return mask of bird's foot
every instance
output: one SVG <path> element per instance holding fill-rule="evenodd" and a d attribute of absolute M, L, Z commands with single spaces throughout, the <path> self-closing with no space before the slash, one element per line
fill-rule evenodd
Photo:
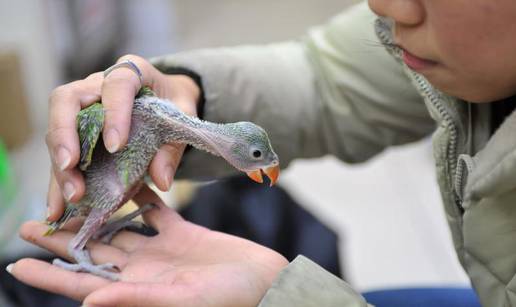
<path fill-rule="evenodd" d="M 86 249 L 69 249 L 69 254 L 74 258 L 77 263 L 69 263 L 64 261 L 60 259 L 54 259 L 53 264 L 66 270 L 74 272 L 84 272 L 93 274 L 100 277 L 115 281 L 119 280 L 119 276 L 120 268 L 114 264 L 108 263 L 97 265 L 93 264 L 92 260 L 89 253 Z"/>
<path fill-rule="evenodd" d="M 100 240 L 102 243 L 109 244 L 115 235 L 120 231 L 127 227 L 142 228 L 143 224 L 139 222 L 131 221 L 136 217 L 142 214 L 147 211 L 157 207 L 156 205 L 152 204 L 147 204 L 119 219 L 111 222 L 105 225 L 95 233 L 92 237 L 95 240 Z"/>
<path fill-rule="evenodd" d="M 108 263 L 97 265 L 87 261 L 83 261 L 76 264 L 66 262 L 60 259 L 54 259 L 53 264 L 59 267 L 69 271 L 76 272 L 84 272 L 93 274 L 100 277 L 115 281 L 119 280 L 119 274 L 113 271 L 121 271 L 115 264 Z"/>

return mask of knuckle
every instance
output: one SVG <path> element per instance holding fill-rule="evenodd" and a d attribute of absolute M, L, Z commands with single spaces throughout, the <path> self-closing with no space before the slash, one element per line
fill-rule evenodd
<path fill-rule="evenodd" d="M 57 193 L 59 191 L 60 194 L 61 187 L 68 178 L 68 172 L 70 171 L 61 171 L 53 162 L 51 167 L 54 177 L 55 182 L 57 187 L 59 187 L 59 189 L 52 191 Z"/>
<path fill-rule="evenodd" d="M 121 74 L 118 72 L 114 71 L 105 77 L 102 86 L 103 88 L 113 86 L 115 86 L 129 82 L 125 74 Z"/>
<path fill-rule="evenodd" d="M 69 128 L 62 126 L 57 126 L 55 127 L 49 127 L 45 135 L 45 143 L 46 143 L 48 147 L 53 146 L 57 144 L 69 143 L 71 138 L 73 141 L 73 133 L 71 136 Z"/>
<path fill-rule="evenodd" d="M 52 130 L 48 130 L 46 134 L 45 135 L 45 142 L 49 150 L 51 155 L 54 155 L 54 149 L 55 149 L 57 145 L 64 143 L 66 140 L 64 137 L 63 133 L 59 133 L 64 129 L 54 129 Z"/>
<path fill-rule="evenodd" d="M 104 79 L 102 85 L 102 90 L 110 89 L 115 88 L 129 88 L 132 90 L 137 91 L 139 88 L 139 80 L 137 76 L 133 72 L 123 69 L 117 69 L 113 71 L 108 75 Z"/>
<path fill-rule="evenodd" d="M 50 95 L 49 104 L 52 106 L 57 100 L 57 98 L 61 97 L 66 89 L 66 85 L 61 85 L 52 90 L 52 91 Z"/>
<path fill-rule="evenodd" d="M 85 80 L 89 80 L 98 78 L 103 75 L 103 72 L 94 72 L 96 73 L 89 74 L 85 79 Z"/>
<path fill-rule="evenodd" d="M 75 93 L 75 87 L 73 82 L 63 85 L 61 85 L 57 87 L 51 92 L 49 101 L 50 107 L 52 107 L 61 99 L 65 97 L 69 97 L 74 95 Z"/>

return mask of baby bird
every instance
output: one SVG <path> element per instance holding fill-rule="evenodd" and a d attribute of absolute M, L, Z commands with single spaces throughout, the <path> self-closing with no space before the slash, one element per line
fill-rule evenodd
<path fill-rule="evenodd" d="M 263 182 L 262 171 L 270 178 L 271 186 L 275 183 L 279 175 L 279 158 L 273 150 L 266 132 L 260 127 L 250 122 L 241 122 L 222 124 L 208 122 L 186 115 L 169 101 L 156 97 L 150 89 L 145 86 L 138 94 L 134 102 L 128 144 L 121 150 L 111 155 L 105 148 L 100 137 L 104 121 L 104 110 L 101 103 L 96 103 L 80 111 L 77 117 L 77 124 L 81 149 L 79 167 L 84 176 L 86 188 L 85 196 L 77 204 L 68 204 L 63 215 L 58 221 L 50 223 L 46 235 L 50 235 L 64 225 L 73 216 L 87 216 L 77 235 L 68 244 L 68 254 L 76 260 L 75 264 L 65 262 L 59 259 L 53 260 L 53 264 L 72 271 L 91 273 L 112 280 L 118 279 L 115 266 L 109 263 L 97 265 L 93 264 L 85 245 L 90 238 L 104 237 L 110 240 L 111 236 L 125 226 L 131 219 L 153 206 L 145 206 L 118 221 L 105 224 L 109 217 L 136 194 L 142 186 L 149 164 L 161 145 L 169 143 L 184 143 L 223 158 L 235 168 L 248 174 L 249 177 L 258 182 Z"/>

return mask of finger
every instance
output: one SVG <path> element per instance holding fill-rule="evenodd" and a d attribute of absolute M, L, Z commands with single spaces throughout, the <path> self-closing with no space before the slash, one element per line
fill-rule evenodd
<path fill-rule="evenodd" d="M 152 203 L 158 207 L 144 212 L 142 216 L 146 224 L 148 224 L 159 232 L 164 229 L 168 226 L 184 219 L 173 210 L 165 205 L 158 195 L 153 191 L 145 184 L 143 187 L 133 199 L 140 207 L 144 205 Z"/>
<path fill-rule="evenodd" d="M 49 188 L 47 196 L 47 221 L 55 221 L 59 219 L 62 215 L 64 211 L 65 205 L 64 199 L 58 184 L 52 170 L 49 183 Z"/>
<path fill-rule="evenodd" d="M 181 158 L 185 148 L 185 145 L 181 144 L 166 144 L 161 147 L 156 154 L 151 162 L 149 169 L 149 173 L 153 181 L 160 190 L 164 191 L 168 191 L 170 188 L 175 174 Z"/>
<path fill-rule="evenodd" d="M 11 274 L 17 279 L 22 282 L 37 288 L 66 296 L 76 300 L 81 301 L 88 295 L 96 290 L 106 286 L 111 282 L 107 280 L 91 274 L 71 272 L 45 262 L 34 259 L 26 258 L 17 261 L 11 268 Z"/>
<path fill-rule="evenodd" d="M 48 198 L 49 209 L 48 216 L 48 221 L 55 221 L 60 217 L 64 209 L 64 202 L 58 193 L 65 190 L 57 187 L 61 184 L 61 187 L 68 182 L 67 192 L 75 192 L 73 200 L 76 201 L 83 196 L 84 186 L 83 179 L 77 171 L 70 172 L 79 160 L 80 152 L 78 136 L 76 129 L 76 117 L 81 108 L 86 106 L 100 99 L 100 86 L 102 80 L 98 74 L 93 74 L 85 80 L 73 82 L 55 89 L 52 94 L 49 101 L 49 128 L 46 137 L 46 142 L 52 164 L 52 168 L 59 179 L 50 183 Z"/>
<path fill-rule="evenodd" d="M 55 180 L 56 181 L 62 196 L 66 202 L 77 203 L 81 199 L 84 194 L 86 190 L 84 179 L 82 174 L 80 170 L 76 168 L 68 170 L 61 171 L 57 169 L 53 166 L 52 172 L 53 172 Z"/>
<path fill-rule="evenodd" d="M 201 306 L 207 303 L 202 301 L 202 294 L 194 295 L 192 289 L 182 285 L 172 285 L 156 283 L 142 283 L 116 282 L 95 291 L 86 297 L 83 303 L 88 306 L 150 306 L 157 307 L 161 306 L 165 307 L 182 306 L 182 307 L 191 306 Z"/>
<path fill-rule="evenodd" d="M 68 253 L 68 242 L 77 234 L 63 229 L 49 236 L 45 236 L 43 235 L 48 228 L 48 226 L 39 222 L 33 221 L 28 222 L 24 223 L 20 229 L 20 234 L 23 239 L 48 250 L 59 256 L 71 261 L 75 261 Z M 89 241 L 87 245 L 88 250 L 94 263 L 105 263 L 109 262 L 117 265 L 120 269 L 124 268 L 127 262 L 127 254 L 120 249 L 94 241 Z"/>
<path fill-rule="evenodd" d="M 102 84 L 102 101 L 106 110 L 105 117 L 105 126 L 103 132 L 104 143 L 108 151 L 112 153 L 117 151 L 125 145 L 127 141 L 129 132 L 133 102 L 135 97 L 141 86 L 140 79 L 136 73 L 130 69 L 125 67 L 121 67 L 111 71 Z M 129 60 L 133 62 L 138 67 L 142 74 L 144 85 L 152 86 L 156 72 L 152 65 L 142 58 L 133 55 L 129 55 L 121 58 L 118 62 Z"/>
<path fill-rule="evenodd" d="M 47 145 L 51 158 L 51 160 L 58 170 L 65 170 L 73 168 L 77 163 L 79 159 L 79 144 L 78 135 L 76 129 L 76 115 L 82 108 L 87 106 L 100 99 L 100 88 L 102 80 L 98 74 L 90 76 L 88 79 L 73 82 L 56 88 L 52 93 L 49 102 L 49 125 L 46 138 Z"/>

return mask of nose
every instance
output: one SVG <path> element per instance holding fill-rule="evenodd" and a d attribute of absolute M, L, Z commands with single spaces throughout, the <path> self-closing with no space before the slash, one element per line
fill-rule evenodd
<path fill-rule="evenodd" d="M 369 0 L 368 2 L 371 9 L 378 15 L 392 18 L 397 24 L 408 26 L 414 26 L 419 24 L 423 22 L 425 18 L 425 10 L 423 4 L 420 0 Z"/>

